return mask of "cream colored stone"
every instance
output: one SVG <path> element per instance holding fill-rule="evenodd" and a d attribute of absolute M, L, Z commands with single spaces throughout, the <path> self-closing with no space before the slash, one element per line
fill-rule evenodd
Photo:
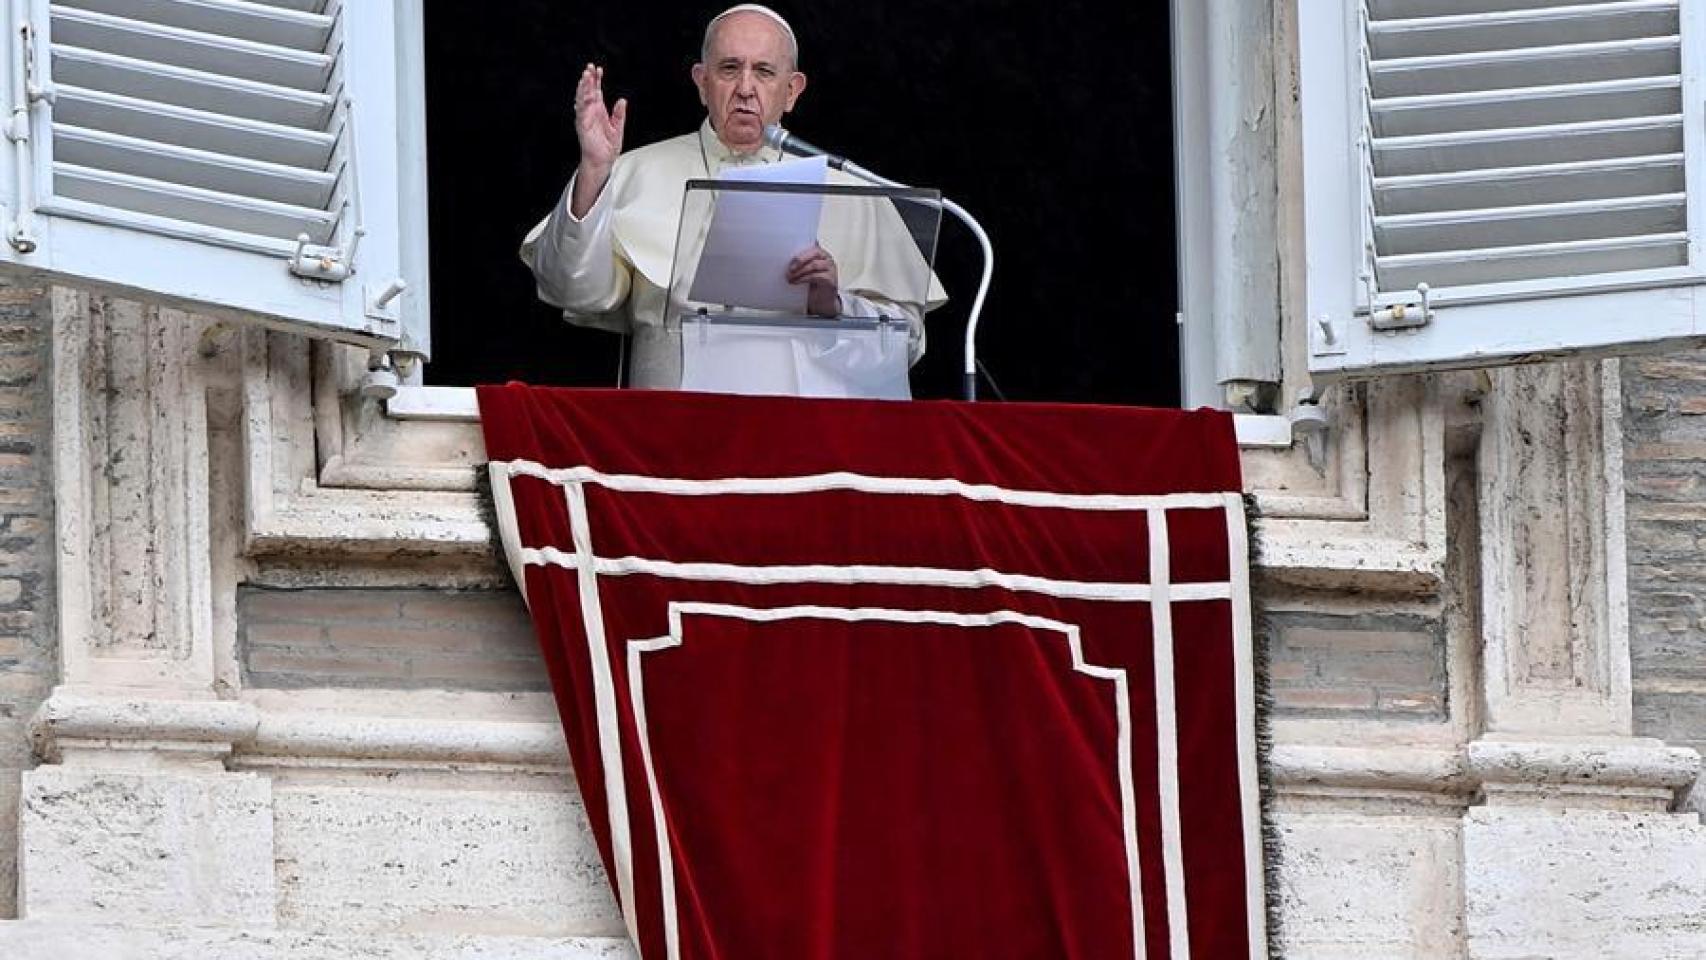
<path fill-rule="evenodd" d="M 273 918 L 273 838 L 270 783 L 252 774 L 183 775 L 140 774 L 43 766 L 24 774 L 20 821 L 19 914 L 27 919 L 73 919 L 104 922 L 169 922 L 231 926 L 270 926 Z"/>
<path fill-rule="evenodd" d="M 1357 815 L 1340 813 L 1279 815 L 1281 946 L 1288 960 L 1346 960 L 1377 957 L 1433 960 L 1454 956 L 1460 940 L 1458 822 L 1454 816 Z"/>
<path fill-rule="evenodd" d="M 620 936 L 622 928 L 579 798 L 567 792 L 480 790 L 399 790 L 307 786 L 278 788 L 274 794 L 279 923 L 297 928 L 385 933 L 518 934 L 537 936 Z"/>
<path fill-rule="evenodd" d="M 0 924 L 0 955 L 10 960 L 352 960 L 632 960 L 638 959 L 626 940 L 611 938 L 536 938 L 512 936 L 359 936 L 276 930 L 229 931 L 201 928 L 26 921 Z"/>
<path fill-rule="evenodd" d="M 1463 827 L 1465 916 L 1473 960 L 1525 960 L 1541 956 L 1557 960 L 1697 960 L 1706 947 L 1706 831 L 1696 816 L 1615 812 L 1547 813 L 1508 807 L 1471 810 Z"/>

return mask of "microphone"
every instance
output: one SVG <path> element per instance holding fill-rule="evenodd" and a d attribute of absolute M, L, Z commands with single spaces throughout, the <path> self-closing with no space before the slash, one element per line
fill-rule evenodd
<path fill-rule="evenodd" d="M 821 156 L 825 157 L 831 167 L 842 170 L 847 162 L 845 158 L 829 152 L 793 135 L 778 124 L 768 124 L 764 129 L 764 140 L 765 144 L 784 153 L 802 157 Z"/>

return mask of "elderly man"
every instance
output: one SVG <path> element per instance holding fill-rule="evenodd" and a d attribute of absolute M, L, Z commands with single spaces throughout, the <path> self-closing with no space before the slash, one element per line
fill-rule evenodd
<path fill-rule="evenodd" d="M 686 180 L 716 177 L 731 167 L 778 161 L 781 154 L 764 144 L 764 129 L 793 108 L 808 82 L 798 68 L 797 42 L 790 26 L 774 10 L 744 3 L 714 17 L 707 26 L 700 60 L 690 72 L 708 116 L 697 132 L 623 152 L 623 136 L 629 108 L 626 99 L 607 107 L 602 87 L 603 67 L 588 63 L 578 81 L 574 104 L 580 163 L 555 209 L 527 235 L 519 252 L 536 276 L 540 299 L 563 309 L 569 321 L 632 335 L 627 382 L 636 387 L 675 388 L 681 383 L 681 335 L 673 322 L 685 305 L 669 302 L 669 286 Z M 922 310 L 902 301 L 925 267 L 893 207 L 884 202 L 882 212 L 861 218 L 863 237 L 840 229 L 841 249 L 820 232 L 822 244 L 801 252 L 786 268 L 787 282 L 806 286 L 807 312 L 817 316 L 906 316 L 911 327 L 910 345 L 914 362 L 923 350 Z M 925 311 L 946 299 L 932 276 Z"/>

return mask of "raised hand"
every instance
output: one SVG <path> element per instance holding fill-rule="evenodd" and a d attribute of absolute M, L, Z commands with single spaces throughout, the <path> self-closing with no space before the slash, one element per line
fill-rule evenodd
<path fill-rule="evenodd" d="M 602 86 L 604 68 L 588 62 L 577 84 L 574 99 L 575 124 L 580 156 L 572 211 L 577 217 L 584 216 L 596 200 L 609 176 L 610 169 L 621 152 L 627 112 L 627 99 L 618 99 L 613 110 L 607 107 Z"/>
<path fill-rule="evenodd" d="M 833 257 L 820 246 L 815 245 L 797 256 L 789 263 L 786 278 L 790 284 L 808 284 L 807 309 L 811 315 L 832 318 L 840 314 L 838 267 Z"/>

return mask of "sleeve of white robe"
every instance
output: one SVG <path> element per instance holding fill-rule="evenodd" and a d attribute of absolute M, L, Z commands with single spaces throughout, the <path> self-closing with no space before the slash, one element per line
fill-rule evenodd
<path fill-rule="evenodd" d="M 535 275 L 539 297 L 577 319 L 610 314 L 624 304 L 632 286 L 631 267 L 615 254 L 613 188 L 608 182 L 584 218 L 573 217 L 570 207 L 576 181 L 572 178 L 552 212 L 529 232 L 521 245 L 520 256 Z"/>
<path fill-rule="evenodd" d="M 926 348 L 925 325 L 917 308 L 897 303 L 874 293 L 863 295 L 842 290 L 839 294 L 841 316 L 847 317 L 872 317 L 885 316 L 895 319 L 905 318 L 908 325 L 909 366 L 915 364 L 922 358 Z"/>

